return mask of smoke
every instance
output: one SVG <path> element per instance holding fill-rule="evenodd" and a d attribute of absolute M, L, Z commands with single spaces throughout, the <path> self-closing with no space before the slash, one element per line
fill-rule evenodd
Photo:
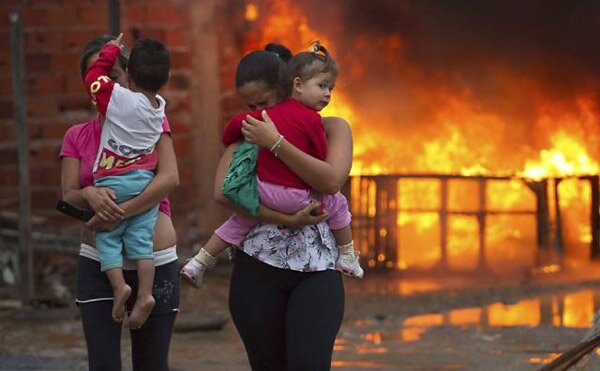
<path fill-rule="evenodd" d="M 442 70 L 449 74 L 456 73 L 460 75 L 485 75 L 485 71 L 491 68 L 509 68 L 532 76 L 551 85 L 574 86 L 590 78 L 597 80 L 600 74 L 600 1 L 525 0 L 519 1 L 491 0 L 482 1 L 462 0 L 448 1 L 444 0 L 372 1 L 352 0 L 342 5 L 344 29 L 355 31 L 354 35 L 366 32 L 373 35 L 399 33 L 406 42 L 404 52 L 409 63 L 413 63 L 429 70 Z"/>

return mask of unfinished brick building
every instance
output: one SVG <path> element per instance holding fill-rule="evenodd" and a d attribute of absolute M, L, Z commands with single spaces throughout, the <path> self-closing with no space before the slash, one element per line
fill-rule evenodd
<path fill-rule="evenodd" d="M 187 238 L 201 238 L 221 222 L 226 214 L 212 200 L 214 168 L 223 150 L 219 140 L 223 120 L 244 108 L 233 89 L 233 72 L 242 52 L 241 46 L 236 44 L 235 33 L 229 29 L 230 7 L 225 8 L 225 2 L 211 0 L 133 1 L 120 1 L 120 29 L 125 32 L 126 44 L 131 45 L 135 38 L 154 38 L 167 43 L 172 55 L 172 78 L 163 95 L 168 99 L 167 113 L 172 128 L 180 175 L 180 188 L 171 196 L 176 227 L 180 232 L 188 231 Z M 5 46 L 9 45 L 9 12 L 19 12 L 22 17 L 24 36 L 26 94 L 32 210 L 34 215 L 59 217 L 53 209 L 60 194 L 60 161 L 58 157 L 62 136 L 71 125 L 88 120 L 94 112 L 84 91 L 78 71 L 78 56 L 83 45 L 92 38 L 109 32 L 109 16 L 110 0 L 9 0 L 0 2 L 0 39 Z M 18 202 L 17 156 L 12 102 L 10 48 L 4 47 L 0 52 L 0 144 L 0 205 L 2 209 L 16 211 Z"/>

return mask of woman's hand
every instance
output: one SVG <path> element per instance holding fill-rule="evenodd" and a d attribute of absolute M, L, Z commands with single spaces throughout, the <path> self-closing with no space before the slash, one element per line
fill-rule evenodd
<path fill-rule="evenodd" d="M 123 219 L 124 211 L 115 202 L 116 194 L 111 188 L 101 188 L 90 186 L 83 189 L 83 196 L 96 215 L 105 222 L 115 223 L 120 221 Z"/>
<path fill-rule="evenodd" d="M 309 204 L 309 205 L 294 214 L 289 216 L 289 221 L 284 224 L 289 227 L 296 228 L 300 228 L 309 225 L 315 225 L 327 219 L 329 215 L 326 211 L 321 213 L 317 215 L 313 215 L 320 205 L 319 201 L 312 199 Z"/>
<path fill-rule="evenodd" d="M 117 223 L 113 222 L 108 222 L 104 220 L 97 215 L 94 215 L 89 221 L 85 223 L 85 226 L 90 229 L 97 232 L 98 231 L 109 231 L 115 228 L 115 227 Z"/>
<path fill-rule="evenodd" d="M 245 138 L 248 142 L 256 144 L 261 147 L 269 149 L 276 143 L 280 135 L 271 119 L 264 109 L 261 114 L 263 119 L 263 122 L 249 115 L 242 122 L 242 132 Z"/>

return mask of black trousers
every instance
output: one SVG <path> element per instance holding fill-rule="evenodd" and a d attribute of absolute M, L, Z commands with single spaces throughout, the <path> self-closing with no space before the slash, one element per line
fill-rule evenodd
<path fill-rule="evenodd" d="M 121 358 L 121 324 L 114 322 L 111 317 L 113 300 L 94 300 L 100 298 L 112 297 L 112 290 L 105 273 L 101 272 L 99 262 L 80 256 L 78 261 L 77 284 L 77 294 L 83 327 L 88 353 L 88 365 L 90 371 L 120 371 L 122 367 Z M 173 328 L 179 304 L 179 280 L 178 263 L 175 261 L 164 265 L 156 267 L 153 294 L 156 300 L 156 304 L 150 316 L 144 325 L 138 330 L 130 330 L 133 371 L 168 371 L 168 361 L 169 347 Z M 132 287 L 133 291 L 127 306 L 130 311 L 135 299 L 137 288 L 137 276 L 136 271 L 124 271 L 125 280 Z"/>
<path fill-rule="evenodd" d="M 344 309 L 344 290 L 340 272 L 329 270 L 317 272 L 300 272 L 272 267 L 255 259 L 240 251 L 236 251 L 230 287 L 229 307 L 235 324 L 245 346 L 252 370 L 259 371 L 308 370 L 312 371 L 329 370 L 335 339 L 341 325 Z"/>

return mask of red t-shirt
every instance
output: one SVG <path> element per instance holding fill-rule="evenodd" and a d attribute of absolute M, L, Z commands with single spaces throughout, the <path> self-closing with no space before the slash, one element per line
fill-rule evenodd
<path fill-rule="evenodd" d="M 96 158 L 99 146 L 102 129 L 98 116 L 90 121 L 70 127 L 65 134 L 63 139 L 60 157 L 71 157 L 80 160 L 80 184 L 81 188 L 94 185 L 94 180 L 92 171 L 94 162 Z M 167 215 L 171 215 L 169 198 L 164 198 L 159 205 L 159 210 Z M 163 127 L 163 133 L 171 133 L 169 124 L 165 116 Z"/>
<path fill-rule="evenodd" d="M 320 115 L 314 110 L 293 99 L 288 99 L 266 110 L 280 134 L 284 136 L 286 140 L 304 152 L 323 161 L 327 154 L 327 145 L 324 128 L 322 124 Z M 257 177 L 262 181 L 293 188 L 306 189 L 312 188 L 303 181 L 290 169 L 267 149 L 261 148 L 258 153 L 257 166 Z M 261 111 L 254 112 L 241 114 L 232 118 L 225 129 L 222 138 L 223 144 L 228 145 L 242 140 L 243 136 L 241 131 L 243 121 L 248 114 L 261 120 Z"/>

